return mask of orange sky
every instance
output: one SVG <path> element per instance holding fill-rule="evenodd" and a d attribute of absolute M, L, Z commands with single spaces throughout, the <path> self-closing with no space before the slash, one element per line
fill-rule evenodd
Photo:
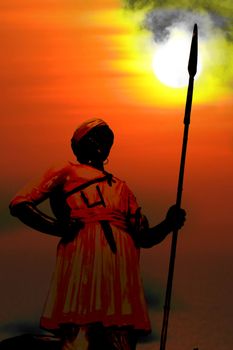
<path fill-rule="evenodd" d="M 1 76 L 1 147 L 2 153 L 1 164 L 3 203 L 1 204 L 3 215 L 2 241 L 4 245 L 13 244 L 14 231 L 23 229 L 22 225 L 9 217 L 7 209 L 9 201 L 20 186 L 55 162 L 73 158 L 69 146 L 70 138 L 75 127 L 85 119 L 98 116 L 106 120 L 115 132 L 115 142 L 107 169 L 125 180 L 133 190 L 153 225 L 162 219 L 167 209 L 175 200 L 183 127 L 184 102 L 177 105 L 169 102 L 178 92 L 173 89 L 161 90 L 153 90 L 153 80 L 146 80 L 143 64 L 134 62 L 138 60 L 135 24 L 130 25 L 130 15 L 120 17 L 121 2 L 113 0 L 83 1 L 47 1 L 39 0 L 31 2 L 10 0 L 0 5 L 1 11 L 1 38 L 2 54 L 0 58 Z M 183 205 L 188 213 L 188 220 L 181 238 L 179 255 L 191 257 L 208 254 L 220 257 L 231 253 L 233 240 L 231 215 L 232 211 L 232 99 L 229 93 L 205 102 L 195 103 L 195 97 L 203 87 L 197 82 L 195 87 L 186 168 L 183 198 Z M 168 251 L 169 241 L 157 249 L 160 259 Z M 111 18 L 101 17 L 101 12 L 109 11 L 113 19 L 116 10 L 116 21 L 111 23 Z M 145 260 L 144 271 L 148 267 L 155 249 Z"/>

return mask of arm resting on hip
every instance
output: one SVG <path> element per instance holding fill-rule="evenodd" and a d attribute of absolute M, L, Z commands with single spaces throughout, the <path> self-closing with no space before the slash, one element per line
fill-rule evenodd
<path fill-rule="evenodd" d="M 35 204 L 26 201 L 13 205 L 15 206 L 10 206 L 10 211 L 11 215 L 16 217 L 25 224 L 30 227 L 43 233 L 55 236 L 61 237 L 63 234 L 63 230 L 64 228 L 61 222 L 47 215 L 38 209 Z"/>

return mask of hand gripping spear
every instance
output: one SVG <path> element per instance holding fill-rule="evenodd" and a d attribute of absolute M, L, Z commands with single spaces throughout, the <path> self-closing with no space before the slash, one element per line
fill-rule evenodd
<path fill-rule="evenodd" d="M 177 208 L 180 208 L 181 204 L 183 186 L 186 152 L 187 149 L 188 135 L 192 103 L 194 79 L 197 69 L 198 40 L 198 32 L 197 23 L 194 26 L 189 59 L 188 66 L 189 78 L 189 82 L 186 101 L 184 121 L 184 128 L 182 150 L 181 155 L 180 168 L 178 182 L 176 204 Z M 166 344 L 168 324 L 172 290 L 172 286 L 174 270 L 175 261 L 178 230 L 174 230 L 172 238 L 170 258 L 166 294 L 165 296 L 164 313 L 162 331 L 161 333 L 160 350 L 165 350 Z"/>

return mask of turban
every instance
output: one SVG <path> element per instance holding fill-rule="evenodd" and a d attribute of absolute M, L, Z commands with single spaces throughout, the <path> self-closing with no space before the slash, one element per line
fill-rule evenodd
<path fill-rule="evenodd" d="M 107 126 L 107 123 L 105 122 L 101 119 L 98 118 L 94 118 L 87 121 L 86 121 L 79 126 L 74 133 L 73 138 L 74 139 L 76 144 L 91 130 L 95 127 L 98 126 Z"/>

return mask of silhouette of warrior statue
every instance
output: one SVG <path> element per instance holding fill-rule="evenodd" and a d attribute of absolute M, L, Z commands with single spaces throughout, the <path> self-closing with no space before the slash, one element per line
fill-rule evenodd
<path fill-rule="evenodd" d="M 150 229 L 147 218 L 142 214 L 135 197 L 125 182 L 104 170 L 104 163 L 110 152 L 115 136 L 104 120 L 92 119 L 81 124 L 74 133 L 70 143 L 78 162 L 69 162 L 58 169 L 50 168 L 38 182 L 24 188 L 13 198 L 10 204 L 11 214 L 19 218 L 23 223 L 41 232 L 61 237 L 58 244 L 55 268 L 40 323 L 40 327 L 62 337 L 62 350 L 100 350 L 136 350 L 138 334 L 150 334 L 151 328 L 140 275 L 139 262 L 140 248 L 149 248 L 163 241 L 166 236 L 175 229 L 179 229 L 184 225 L 186 213 L 174 205 L 169 208 L 164 220 Z M 36 206 L 48 198 L 54 214 L 54 218 L 40 211 Z"/>

